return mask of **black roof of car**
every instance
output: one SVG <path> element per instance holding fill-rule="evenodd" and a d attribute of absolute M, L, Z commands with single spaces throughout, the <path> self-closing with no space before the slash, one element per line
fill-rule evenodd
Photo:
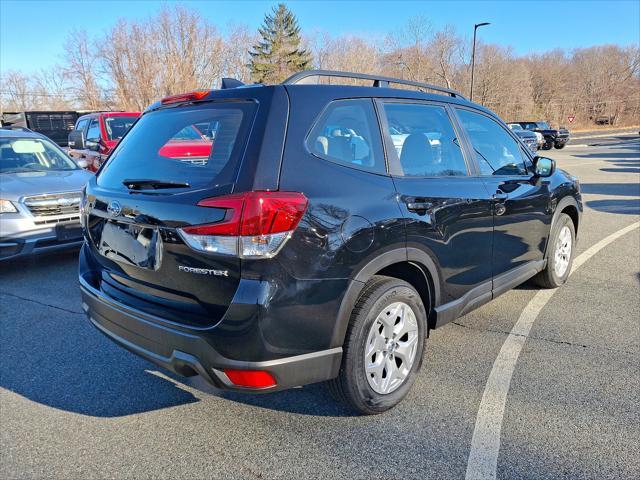
<path fill-rule="evenodd" d="M 462 106 L 471 106 L 488 114 L 495 118 L 499 118 L 495 113 L 481 105 L 473 102 L 454 90 L 435 85 L 396 78 L 366 74 L 337 71 L 319 70 L 308 70 L 293 75 L 279 84 L 270 85 L 256 84 L 246 84 L 234 79 L 222 78 L 220 89 L 211 90 L 210 93 L 222 98 L 250 97 L 260 90 L 281 88 L 306 90 L 311 88 L 316 96 L 320 94 L 333 99 L 346 98 L 371 97 L 424 100 L 445 102 L 458 104 Z M 356 85 L 318 83 L 321 78 L 331 78 L 333 77 L 371 81 L 371 85 L 364 86 Z M 165 106 L 160 100 L 146 107 L 143 114 Z M 393 88 L 392 84 L 400 85 L 400 88 Z M 311 81 L 314 77 L 318 81 Z"/>

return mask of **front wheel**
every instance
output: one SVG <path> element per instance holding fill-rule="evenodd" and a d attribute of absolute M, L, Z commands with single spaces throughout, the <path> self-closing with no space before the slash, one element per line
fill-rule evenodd
<path fill-rule="evenodd" d="M 566 144 L 564 143 L 562 143 L 556 142 L 554 145 L 556 149 L 560 149 L 564 148 Z"/>
<path fill-rule="evenodd" d="M 544 288 L 556 288 L 564 284 L 570 275 L 574 255 L 576 234 L 574 225 L 572 220 L 568 215 L 561 213 L 558 218 L 549 239 L 547 258 L 547 264 L 544 270 L 539 273 L 534 279 L 537 284 Z"/>
<path fill-rule="evenodd" d="M 542 149 L 545 150 L 550 150 L 552 149 L 554 144 L 553 140 L 548 140 L 543 144 Z"/>
<path fill-rule="evenodd" d="M 352 313 L 344 344 L 342 361 L 338 377 L 328 382 L 329 389 L 334 398 L 346 403 L 359 412 L 365 414 L 379 414 L 397 405 L 408 393 L 421 366 L 426 336 L 427 315 L 420 296 L 410 284 L 399 279 L 375 275 L 365 286 Z"/>

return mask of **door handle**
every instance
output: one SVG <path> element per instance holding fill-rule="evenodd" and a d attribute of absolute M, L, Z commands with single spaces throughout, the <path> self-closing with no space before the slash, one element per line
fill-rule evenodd
<path fill-rule="evenodd" d="M 508 194 L 504 192 L 500 192 L 498 191 L 492 195 L 492 199 L 495 201 L 504 201 L 508 199 Z"/>
<path fill-rule="evenodd" d="M 429 202 L 408 201 L 406 204 L 407 205 L 407 209 L 414 212 L 424 212 L 427 210 L 431 209 L 433 207 L 433 203 Z"/>
<path fill-rule="evenodd" d="M 508 198 L 508 193 L 498 191 L 492 195 L 492 199 L 494 202 L 494 213 L 497 217 L 503 215 L 506 211 L 506 207 L 505 202 Z"/>

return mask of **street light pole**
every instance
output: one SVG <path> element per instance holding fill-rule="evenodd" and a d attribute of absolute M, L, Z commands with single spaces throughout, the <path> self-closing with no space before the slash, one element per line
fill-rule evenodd
<path fill-rule="evenodd" d="M 470 100 L 474 99 L 473 98 L 474 71 L 475 65 L 475 59 L 476 37 L 476 32 L 478 28 L 484 26 L 491 24 L 488 22 L 482 22 L 484 23 L 475 24 L 474 27 L 473 41 L 472 54 L 471 80 L 470 91 Z"/>

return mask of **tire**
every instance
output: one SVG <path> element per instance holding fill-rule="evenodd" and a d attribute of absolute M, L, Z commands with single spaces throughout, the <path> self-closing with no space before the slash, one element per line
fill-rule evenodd
<path fill-rule="evenodd" d="M 566 144 L 564 143 L 560 143 L 556 142 L 554 145 L 554 146 L 556 149 L 560 149 L 564 148 Z"/>
<path fill-rule="evenodd" d="M 342 363 L 337 377 L 327 382 L 328 389 L 335 399 L 345 403 L 361 414 L 378 414 L 390 409 L 399 403 L 409 391 L 421 366 L 426 339 L 427 327 L 427 314 L 420 296 L 412 286 L 406 282 L 398 279 L 384 276 L 374 276 L 365 286 L 352 312 L 343 347 Z M 392 332 L 391 341 L 386 343 L 382 338 Z M 366 365 L 366 348 L 369 352 L 369 369 Z"/>
<path fill-rule="evenodd" d="M 553 140 L 546 140 L 542 147 L 543 150 L 550 150 L 553 148 L 553 144 L 554 144 Z"/>
<path fill-rule="evenodd" d="M 567 214 L 560 213 L 551 233 L 547 250 L 547 264 L 544 270 L 537 274 L 534 278 L 534 282 L 539 286 L 545 288 L 555 288 L 559 287 L 565 283 L 569 276 L 575 254 L 576 237 L 575 232 L 575 228 L 572 220 Z M 557 250 L 562 249 L 568 234 L 570 241 L 569 249 L 568 253 L 563 254 Z M 559 262 L 562 268 L 555 268 Z"/>

